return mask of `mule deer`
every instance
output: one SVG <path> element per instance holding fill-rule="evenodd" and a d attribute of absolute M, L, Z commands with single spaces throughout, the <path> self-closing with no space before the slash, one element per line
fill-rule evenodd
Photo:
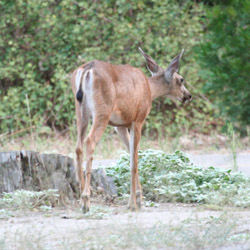
<path fill-rule="evenodd" d="M 139 179 L 138 170 L 138 148 L 141 135 L 142 126 L 151 108 L 152 100 L 160 96 L 164 96 L 182 101 L 184 103 L 192 99 L 191 95 L 184 85 L 184 80 L 182 76 L 178 74 L 179 64 L 183 51 L 173 59 L 167 69 L 160 68 L 152 58 L 139 48 L 140 52 L 145 59 L 148 70 L 152 73 L 152 77 L 146 77 L 141 70 L 129 65 L 113 65 L 109 63 L 97 60 L 94 60 L 79 67 L 73 72 L 71 80 L 73 92 L 75 97 L 75 103 L 77 122 L 76 166 L 76 175 L 80 185 L 81 196 L 80 201 L 83 212 L 88 212 L 90 205 L 90 184 L 92 163 L 94 150 L 107 125 L 113 125 L 115 129 L 126 146 L 130 153 L 131 183 L 129 204 L 129 208 L 134 210 L 141 206 L 142 198 L 142 190 Z M 83 173 L 83 144 L 86 144 L 86 165 L 85 180 Z M 88 135 L 85 139 L 89 118 L 92 118 L 92 125 Z"/>

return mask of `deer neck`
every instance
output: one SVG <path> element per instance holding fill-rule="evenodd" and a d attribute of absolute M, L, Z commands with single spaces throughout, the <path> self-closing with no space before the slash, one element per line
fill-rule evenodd
<path fill-rule="evenodd" d="M 165 80 L 164 82 L 162 75 L 157 75 L 148 78 L 149 83 L 151 92 L 152 100 L 156 99 L 158 97 L 165 95 L 169 92 L 169 87 Z"/>

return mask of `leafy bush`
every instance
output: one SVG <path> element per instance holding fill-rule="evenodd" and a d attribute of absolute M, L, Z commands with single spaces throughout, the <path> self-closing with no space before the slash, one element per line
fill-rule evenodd
<path fill-rule="evenodd" d="M 250 60 L 249 53 L 250 35 L 249 22 L 250 2 L 247 0 L 235 0 L 224 3 L 223 2 L 209 10 L 207 17 L 207 31 L 205 35 L 203 43 L 197 47 L 198 58 L 202 67 L 200 74 L 205 81 L 204 89 L 218 105 L 223 115 L 227 115 L 232 122 L 243 132 L 247 130 L 244 125 L 250 125 L 250 86 L 249 82 Z"/>
<path fill-rule="evenodd" d="M 193 165 L 188 158 L 182 152 L 177 151 L 173 154 L 167 154 L 163 152 L 149 149 L 145 151 L 139 151 L 139 174 L 144 196 L 148 200 L 169 202 L 174 201 L 188 203 L 208 203 L 220 205 L 229 205 L 245 207 L 250 207 L 250 200 L 249 196 L 250 188 L 250 178 L 238 172 L 231 172 L 231 170 L 227 170 L 211 167 L 206 169 Z M 119 195 L 128 194 L 130 185 L 130 178 L 129 155 L 123 155 L 115 166 L 107 169 L 107 174 L 113 177 L 118 188 Z"/>
<path fill-rule="evenodd" d="M 176 134 L 176 128 L 191 127 L 199 131 L 208 129 L 207 124 L 213 111 L 207 102 L 200 98 L 199 93 L 200 80 L 197 73 L 199 67 L 193 55 L 193 47 L 200 43 L 202 36 L 202 26 L 200 22 L 203 15 L 203 5 L 188 1 L 146 1 L 137 0 L 132 3 L 124 0 L 86 1 L 75 0 L 46 1 L 19 0 L 15 1 L 1 1 L 0 40 L 0 133 L 26 128 L 31 124 L 36 126 L 47 125 L 53 128 L 64 129 L 73 123 L 74 117 L 74 103 L 68 75 L 78 64 L 95 59 L 104 60 L 114 63 L 127 63 L 145 69 L 144 61 L 137 49 L 139 45 L 161 65 L 166 67 L 172 58 L 184 47 L 186 51 L 181 64 L 181 72 L 190 84 L 187 86 L 195 97 L 193 102 L 187 105 L 185 109 L 178 109 L 178 106 L 169 100 L 163 98 L 155 102 L 146 127 L 146 133 L 155 132 L 159 133 L 167 131 Z M 27 102 L 27 96 L 30 104 L 30 119 L 28 113 Z M 173 126 L 169 126 L 170 122 Z"/>

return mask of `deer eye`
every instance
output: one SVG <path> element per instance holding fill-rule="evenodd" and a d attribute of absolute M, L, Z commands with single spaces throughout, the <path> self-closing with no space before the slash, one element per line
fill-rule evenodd
<path fill-rule="evenodd" d="M 184 79 L 182 78 L 180 80 L 182 84 L 184 81 Z"/>

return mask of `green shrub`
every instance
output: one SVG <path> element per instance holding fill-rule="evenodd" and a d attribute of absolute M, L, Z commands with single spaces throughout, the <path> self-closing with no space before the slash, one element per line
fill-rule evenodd
<path fill-rule="evenodd" d="M 184 47 L 185 52 L 181 65 L 181 72 L 189 83 L 187 87 L 194 96 L 194 101 L 183 108 L 167 99 L 160 99 L 154 103 L 153 108 L 145 128 L 145 133 L 165 133 L 176 134 L 176 127 L 189 129 L 191 126 L 198 131 L 208 130 L 207 121 L 211 120 L 212 110 L 208 103 L 199 97 L 200 80 L 197 74 L 199 67 L 193 55 L 193 49 L 200 41 L 202 37 L 202 26 L 200 21 L 204 13 L 202 4 L 197 4 L 190 0 L 179 3 L 173 0 L 165 1 L 143 1 L 137 0 L 132 2 L 123 0 L 87 1 L 75 0 L 46 1 L 19 0 L 15 1 L 1 1 L 0 38 L 0 133 L 30 127 L 30 122 L 35 126 L 48 125 L 53 128 L 62 129 L 68 128 L 74 121 L 74 103 L 68 75 L 76 66 L 84 62 L 95 59 L 105 60 L 114 63 L 127 63 L 141 68 L 146 72 L 144 61 L 137 49 L 139 45 L 148 53 L 162 66 L 166 67 L 170 60 Z M 29 100 L 31 121 L 27 110 L 26 95 Z"/>
<path fill-rule="evenodd" d="M 250 199 L 249 195 L 250 189 L 250 178 L 238 172 L 231 172 L 231 170 L 227 170 L 211 167 L 207 169 L 193 165 L 188 158 L 182 152 L 178 151 L 172 154 L 167 154 L 161 151 L 149 149 L 145 151 L 139 151 L 139 170 L 140 180 L 146 200 L 170 202 L 172 201 L 188 203 L 207 203 L 221 205 L 229 205 L 245 207 L 250 207 Z M 130 189 L 130 169 L 129 165 L 130 159 L 129 155 L 123 155 L 115 166 L 107 169 L 107 174 L 113 177 L 118 188 L 119 195 L 128 194 Z"/>
<path fill-rule="evenodd" d="M 246 0 L 236 0 L 225 3 L 221 3 L 208 11 L 207 20 L 207 31 L 205 35 L 203 43 L 197 47 L 198 58 L 202 67 L 200 74 L 205 81 L 204 89 L 218 105 L 222 115 L 227 116 L 242 132 L 246 132 L 246 125 L 250 125 L 250 84 L 249 80 L 250 62 L 249 52 L 250 36 L 249 22 L 250 2 Z"/>

